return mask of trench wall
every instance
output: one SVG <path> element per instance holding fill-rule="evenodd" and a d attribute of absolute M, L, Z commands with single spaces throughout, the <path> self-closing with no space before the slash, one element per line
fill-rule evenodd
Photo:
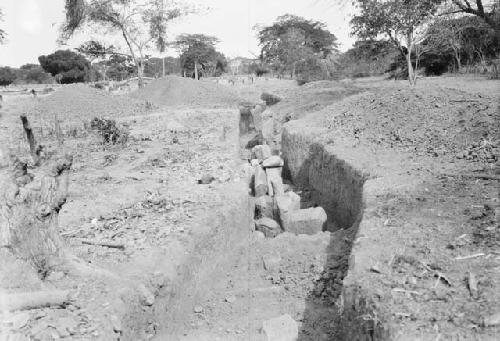
<path fill-rule="evenodd" d="M 350 254 L 345 255 L 345 259 L 348 264 L 348 269 L 343 278 L 343 287 L 337 303 L 341 308 L 340 324 L 336 328 L 341 329 L 342 340 L 357 340 L 384 341 L 392 339 L 392 330 L 388 323 L 389 319 L 375 302 L 373 293 L 363 274 L 366 270 L 366 265 L 374 254 L 366 251 L 370 246 L 364 244 L 363 235 L 375 232 L 370 218 L 371 212 L 376 205 L 377 194 L 373 189 L 378 186 L 372 186 L 374 180 L 367 180 L 366 171 L 355 168 L 348 162 L 336 155 L 334 146 L 326 146 L 320 142 L 321 128 L 315 127 L 308 128 L 303 121 L 292 121 L 285 125 L 282 136 L 282 152 L 285 163 L 285 173 L 296 185 L 308 188 L 312 193 L 312 199 L 326 210 L 329 221 L 333 222 L 335 227 L 352 230 L 353 244 Z"/>

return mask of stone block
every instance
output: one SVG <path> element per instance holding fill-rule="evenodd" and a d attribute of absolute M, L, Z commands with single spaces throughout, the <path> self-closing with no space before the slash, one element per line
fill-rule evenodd
<path fill-rule="evenodd" d="M 268 187 L 267 176 L 265 170 L 259 165 L 254 168 L 255 169 L 254 176 L 254 193 L 255 197 L 258 197 L 266 195 L 268 191 Z"/>
<path fill-rule="evenodd" d="M 277 206 L 279 220 L 283 226 L 287 218 L 292 212 L 300 210 L 300 196 L 292 191 L 286 193 L 275 197 L 276 206 Z"/>
<path fill-rule="evenodd" d="M 283 229 L 287 232 L 298 234 L 315 234 L 322 231 L 327 221 L 327 217 L 326 213 L 323 208 L 319 207 L 314 208 L 302 209 L 286 214 L 282 219 L 280 215 L 280 218 Z"/>
<path fill-rule="evenodd" d="M 280 226 L 275 220 L 268 218 L 261 218 L 255 221 L 255 228 L 256 230 L 261 232 L 268 238 L 273 238 L 283 232 Z"/>
<path fill-rule="evenodd" d="M 275 167 L 273 168 L 266 168 L 266 174 L 268 182 L 268 191 L 269 195 L 273 196 L 277 196 L 285 194 L 284 193 L 284 188 L 282 179 L 281 175 L 282 171 L 282 167 Z"/>
<path fill-rule="evenodd" d="M 270 147 L 267 145 L 258 145 L 252 148 L 252 157 L 253 159 L 257 159 L 261 162 L 272 156 Z"/>
<path fill-rule="evenodd" d="M 255 218 L 259 219 L 265 217 L 273 219 L 275 218 L 273 210 L 274 206 L 274 201 L 272 197 L 267 195 L 265 195 L 257 198 L 256 197 L 255 204 Z"/>
<path fill-rule="evenodd" d="M 265 168 L 283 167 L 284 166 L 284 162 L 282 158 L 281 157 L 277 155 L 274 155 L 266 159 L 262 162 L 262 166 Z"/>
<path fill-rule="evenodd" d="M 286 314 L 279 317 L 273 318 L 263 322 L 263 326 L 262 329 L 266 336 L 268 341 L 296 341 L 298 338 L 298 326 L 295 320 L 290 316 L 290 315 Z"/>

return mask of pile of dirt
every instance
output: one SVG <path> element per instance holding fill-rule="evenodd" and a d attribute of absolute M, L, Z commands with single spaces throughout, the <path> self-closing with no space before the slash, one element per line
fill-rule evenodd
<path fill-rule="evenodd" d="M 234 91 L 224 86 L 208 80 L 201 80 L 197 81 L 190 78 L 186 78 L 173 76 L 170 76 L 153 81 L 145 87 L 134 92 L 132 96 L 136 98 L 146 100 L 160 106 L 175 105 L 221 106 L 234 105 L 238 103 L 239 99 Z"/>
<path fill-rule="evenodd" d="M 282 93 L 283 101 L 273 106 L 273 110 L 277 115 L 278 118 L 286 120 L 295 119 L 299 119 L 307 113 L 323 109 L 328 106 L 333 102 L 340 100 L 350 95 L 358 93 L 362 90 L 354 85 L 335 81 L 317 81 L 309 83 L 297 88 L 292 88 L 288 91 Z"/>
<path fill-rule="evenodd" d="M 45 115 L 50 118 L 55 114 L 66 119 L 71 118 L 87 118 L 109 116 L 126 116 L 145 112 L 149 109 L 147 103 L 143 100 L 133 99 L 128 96 L 123 95 L 113 95 L 107 92 L 93 88 L 83 84 L 65 85 L 51 95 L 32 102 L 33 106 L 27 112 Z"/>
<path fill-rule="evenodd" d="M 496 99 L 482 95 L 469 93 L 454 89 L 437 87 L 433 89 L 415 88 L 397 89 L 375 88 L 368 92 L 358 94 L 315 113 L 314 117 L 319 118 L 324 126 L 337 132 L 342 132 L 344 136 L 350 136 L 359 143 L 367 142 L 389 148 L 394 148 L 419 154 L 437 157 L 448 157 L 493 163 L 497 161 L 500 150 L 500 116 Z"/>

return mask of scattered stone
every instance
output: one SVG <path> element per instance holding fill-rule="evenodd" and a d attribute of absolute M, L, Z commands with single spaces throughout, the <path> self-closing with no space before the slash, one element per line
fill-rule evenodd
<path fill-rule="evenodd" d="M 263 323 L 263 330 L 267 337 L 267 341 L 296 341 L 298 337 L 298 327 L 297 323 L 293 320 L 291 316 L 286 314 L 279 317 L 268 320 Z"/>
<path fill-rule="evenodd" d="M 54 282 L 54 281 L 58 281 L 64 278 L 65 274 L 63 272 L 59 271 L 54 271 L 56 272 L 52 272 L 47 276 L 46 280 Z"/>
<path fill-rule="evenodd" d="M 265 237 L 264 233 L 260 232 L 262 231 L 254 231 L 255 236 L 260 239 L 266 238 Z"/>
<path fill-rule="evenodd" d="M 280 226 L 275 220 L 268 218 L 262 218 L 255 221 L 255 228 L 256 230 L 261 232 L 268 238 L 273 238 L 282 233 L 282 230 Z"/>
<path fill-rule="evenodd" d="M 182 132 L 188 130 L 182 124 L 177 121 L 173 120 L 175 121 L 171 121 L 166 124 L 166 129 L 171 132 L 173 133 L 176 132 Z"/>
<path fill-rule="evenodd" d="M 193 310 L 196 313 L 202 313 L 204 310 L 202 306 L 198 305 L 196 305 Z"/>
<path fill-rule="evenodd" d="M 30 319 L 30 314 L 26 312 L 22 312 L 24 313 L 17 314 L 11 317 L 9 322 L 14 330 L 17 330 L 22 328 L 27 325 L 27 324 Z"/>
<path fill-rule="evenodd" d="M 231 303 L 231 304 L 236 302 L 236 297 L 233 295 L 226 297 L 225 300 L 226 302 Z"/>
<path fill-rule="evenodd" d="M 205 175 L 200 179 L 198 180 L 198 184 L 208 184 L 212 183 L 215 179 L 216 178 L 211 175 Z"/>
<path fill-rule="evenodd" d="M 261 132 L 258 132 L 253 138 L 248 141 L 245 148 L 250 149 L 254 147 L 263 143 L 263 136 Z"/>
<path fill-rule="evenodd" d="M 284 162 L 282 158 L 281 157 L 277 155 L 274 155 L 266 159 L 262 162 L 262 166 L 265 168 L 279 167 L 283 167 L 284 166 Z"/>
<path fill-rule="evenodd" d="M 116 333 L 121 333 L 123 330 L 121 320 L 115 315 L 111 315 L 110 317 L 110 321 L 112 325 L 113 329 Z"/>
<path fill-rule="evenodd" d="M 281 98 L 279 96 L 264 92 L 261 96 L 261 100 L 262 100 L 269 106 L 279 103 L 281 100 Z"/>
<path fill-rule="evenodd" d="M 140 284 L 138 287 L 140 298 L 142 304 L 147 306 L 151 306 L 154 304 L 155 300 L 153 293 L 146 288 L 143 284 Z"/>
<path fill-rule="evenodd" d="M 258 197 L 266 195 L 268 191 L 267 177 L 266 173 L 260 165 L 255 167 L 254 184 L 254 193 L 255 197 Z"/>
<path fill-rule="evenodd" d="M 500 326 L 500 312 L 497 312 L 493 314 L 484 318 L 484 326 L 487 327 Z"/>
<path fill-rule="evenodd" d="M 272 156 L 270 147 L 267 145 L 258 145 L 252 148 L 252 158 L 255 159 L 259 160 L 259 162 L 262 162 Z"/>
<path fill-rule="evenodd" d="M 326 223 L 327 219 L 327 215 L 323 208 L 319 207 L 314 207 L 316 208 L 301 209 L 297 211 L 294 211 L 286 215 L 284 220 L 282 221 L 283 229 L 287 232 L 298 234 L 315 234 L 322 231 Z"/>
<path fill-rule="evenodd" d="M 274 219 L 273 209 L 274 201 L 272 197 L 267 195 L 263 196 L 259 196 L 255 201 L 255 218 L 258 219 L 266 217 L 269 218 Z"/>
<path fill-rule="evenodd" d="M 477 299 L 479 297 L 478 286 L 478 282 L 476 276 L 473 272 L 469 272 L 467 277 L 468 285 L 469 290 L 471 295 L 474 299 Z"/>
<path fill-rule="evenodd" d="M 371 272 L 380 274 L 381 272 L 381 271 L 377 265 L 373 265 L 370 269 Z"/>
<path fill-rule="evenodd" d="M 262 257 L 264 269 L 271 272 L 278 272 L 281 259 L 280 255 L 276 254 L 271 254 L 269 255 L 265 255 Z"/>

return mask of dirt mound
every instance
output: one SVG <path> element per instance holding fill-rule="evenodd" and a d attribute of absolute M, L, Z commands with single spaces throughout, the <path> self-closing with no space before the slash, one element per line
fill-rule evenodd
<path fill-rule="evenodd" d="M 297 88 L 293 88 L 282 95 L 284 100 L 273 107 L 273 111 L 277 114 L 280 119 L 299 119 L 307 113 L 319 110 L 330 105 L 334 102 L 342 99 L 350 95 L 360 92 L 361 90 L 353 85 L 349 85 L 334 81 L 318 81 L 309 83 Z"/>
<path fill-rule="evenodd" d="M 32 108 L 28 108 L 28 112 L 46 115 L 51 118 L 55 114 L 66 119 L 71 118 L 88 118 L 106 116 L 125 116 L 139 113 L 147 111 L 147 106 L 145 101 L 130 98 L 126 95 L 114 95 L 101 90 L 95 89 L 83 84 L 65 85 L 49 96 L 41 98 L 37 101 L 34 100 Z"/>
<path fill-rule="evenodd" d="M 381 88 L 353 96 L 341 102 L 328 107 L 312 115 L 322 120 L 322 124 L 332 130 L 344 133 L 361 142 L 366 141 L 390 148 L 395 148 L 436 157 L 448 156 L 454 158 L 465 158 L 472 161 L 496 162 L 499 153 L 500 117 L 495 99 L 483 95 L 469 93 L 454 89 L 438 87 L 434 88 L 398 89 Z"/>
<path fill-rule="evenodd" d="M 212 106 L 233 105 L 238 103 L 238 96 L 230 89 L 224 86 L 211 81 L 205 80 L 196 81 L 192 79 L 173 76 L 169 76 L 164 78 L 153 81 L 145 87 L 136 91 L 131 96 L 150 101 L 160 106 L 173 105 L 193 105 Z"/>

